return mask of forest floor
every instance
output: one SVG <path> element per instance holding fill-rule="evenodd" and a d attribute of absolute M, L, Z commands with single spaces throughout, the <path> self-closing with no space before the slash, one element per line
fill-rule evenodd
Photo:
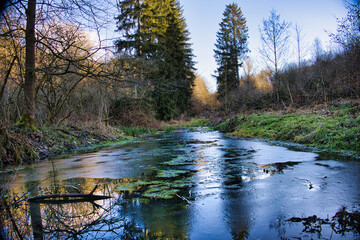
<path fill-rule="evenodd" d="M 274 140 L 287 141 L 302 144 L 320 149 L 342 151 L 348 155 L 360 158 L 360 101 L 340 101 L 330 105 L 319 105 L 311 108 L 297 109 L 289 109 L 286 111 L 274 111 L 251 113 L 245 114 L 241 113 L 227 119 L 221 123 L 216 125 L 215 129 L 225 132 L 232 136 L 247 138 L 260 138 Z"/>

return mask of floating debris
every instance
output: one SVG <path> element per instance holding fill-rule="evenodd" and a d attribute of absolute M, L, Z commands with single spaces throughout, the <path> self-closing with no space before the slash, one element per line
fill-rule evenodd
<path fill-rule="evenodd" d="M 295 217 L 285 220 L 294 223 L 299 223 L 301 222 L 304 226 L 304 232 L 309 232 L 313 233 L 316 232 L 321 233 L 322 229 L 322 225 L 331 225 L 331 227 L 336 234 L 343 234 L 347 232 L 352 232 L 355 234 L 360 234 L 360 215 L 359 211 L 349 212 L 347 211 L 345 205 L 338 210 L 338 212 L 332 217 L 332 221 L 329 218 L 323 219 L 320 218 L 315 215 L 305 218 Z"/>

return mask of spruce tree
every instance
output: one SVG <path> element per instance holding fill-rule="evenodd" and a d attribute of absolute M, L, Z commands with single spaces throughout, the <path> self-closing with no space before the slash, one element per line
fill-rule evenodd
<path fill-rule="evenodd" d="M 231 108 L 233 99 L 231 98 L 231 94 L 238 89 L 240 82 L 239 69 L 242 65 L 245 55 L 249 51 L 247 47 L 248 31 L 245 18 L 240 8 L 237 4 L 233 3 L 226 6 L 223 16 L 222 22 L 219 24 L 220 28 L 217 34 L 217 38 L 215 46 L 215 57 L 218 67 L 216 71 L 216 75 L 218 87 L 218 93 L 219 99 L 227 111 Z"/>
<path fill-rule="evenodd" d="M 188 43 L 189 39 L 185 21 L 182 15 L 182 11 L 179 2 L 175 0 L 169 0 L 170 6 L 166 21 L 169 24 L 164 35 L 158 40 L 162 48 L 162 57 L 158 63 L 160 67 L 158 69 L 155 75 L 154 82 L 155 89 L 154 93 L 154 97 L 156 104 L 156 108 L 159 118 L 167 120 L 177 116 L 184 112 L 187 108 L 192 95 L 192 88 L 195 77 L 194 73 L 194 66 L 192 50 L 190 44 Z"/>
<path fill-rule="evenodd" d="M 122 39 L 117 41 L 118 50 L 126 49 L 130 49 L 132 53 L 145 59 L 152 64 L 152 68 L 144 75 L 150 83 L 152 87 L 152 91 L 151 95 L 158 118 L 164 120 L 168 120 L 179 115 L 186 110 L 191 99 L 193 82 L 195 78 L 193 56 L 191 46 L 188 42 L 189 40 L 189 33 L 186 28 L 186 24 L 182 14 L 181 6 L 178 0 L 142 0 L 141 4 L 135 5 L 140 1 L 132 0 L 124 0 L 121 13 L 118 18 L 118 22 L 119 30 L 124 33 Z M 135 7 L 140 5 L 140 10 Z"/>
<path fill-rule="evenodd" d="M 141 26 L 142 10 L 144 4 L 142 0 L 123 0 L 119 2 L 119 6 L 120 13 L 117 17 L 117 23 L 118 31 L 121 31 L 122 37 L 115 42 L 116 47 L 118 48 L 118 52 L 123 52 L 131 55 L 135 55 L 136 57 L 141 56 L 142 52 L 141 51 L 142 47 Z"/>

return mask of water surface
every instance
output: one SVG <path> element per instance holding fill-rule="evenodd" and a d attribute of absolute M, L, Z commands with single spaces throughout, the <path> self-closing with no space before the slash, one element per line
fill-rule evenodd
<path fill-rule="evenodd" d="M 13 210 L 13 217 L 24 237 L 30 239 L 40 235 L 33 234 L 34 225 L 40 222 L 41 230 L 39 234 L 45 239 L 57 238 L 102 239 L 154 239 L 334 239 L 359 239 L 358 231 L 350 230 L 342 233 L 334 231 L 330 224 L 323 224 L 319 221 L 307 225 L 304 221 L 296 222 L 288 220 L 295 217 L 303 219 L 315 215 L 319 219 L 331 219 L 342 206 L 346 206 L 348 211 L 360 210 L 360 198 L 359 177 L 360 163 L 356 161 L 344 161 L 324 157 L 312 152 L 291 150 L 284 146 L 277 146 L 262 140 L 250 140 L 230 138 L 219 132 L 206 129 L 198 129 L 194 131 L 181 131 L 155 135 L 114 148 L 103 149 L 97 152 L 44 162 L 34 164 L 18 171 L 15 177 L 11 174 L 1 174 L 2 187 L 9 183 L 10 196 L 28 193 L 30 197 L 42 194 L 78 192 L 89 193 L 98 184 L 97 194 L 112 195 L 112 199 L 93 202 L 53 204 L 40 204 L 31 207 L 26 201 Z M 176 188 L 176 193 L 172 199 L 162 199 L 154 195 L 144 197 L 144 191 L 154 185 L 149 185 L 151 181 L 156 181 L 161 191 Z M 2 233 L 6 239 L 17 234 L 9 218 L 2 216 L 4 220 Z M 34 211 L 42 216 L 40 221 L 31 221 L 31 215 L 35 219 Z M 126 189 L 135 182 L 145 184 Z M 179 186 L 181 181 L 187 184 Z"/>

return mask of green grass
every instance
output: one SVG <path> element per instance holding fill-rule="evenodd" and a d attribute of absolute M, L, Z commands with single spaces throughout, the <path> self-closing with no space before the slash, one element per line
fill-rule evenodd
<path fill-rule="evenodd" d="M 209 120 L 211 119 L 201 118 L 194 118 L 192 119 L 188 122 L 183 123 L 182 126 L 185 127 L 202 127 L 209 126 L 211 121 Z"/>
<path fill-rule="evenodd" d="M 92 151 L 103 147 L 121 144 L 132 138 L 153 132 L 146 127 L 108 127 L 84 126 L 80 127 L 72 126 L 56 126 L 50 125 L 48 126 L 42 126 L 34 130 L 28 128 L 14 127 L 9 129 L 0 126 L 0 155 L 1 159 L 0 163 L 0 167 L 11 164 L 19 164 L 20 162 L 29 163 L 33 162 L 38 159 L 44 159 L 65 154 L 71 154 Z"/>
<path fill-rule="evenodd" d="M 236 118 L 235 130 L 230 134 L 234 136 L 249 138 L 263 138 L 276 140 L 289 141 L 325 149 L 342 150 L 360 152 L 360 116 L 353 111 L 349 112 L 349 108 L 341 109 L 330 115 L 312 114 L 289 114 L 283 115 L 269 114 L 261 113 L 263 114 L 240 115 Z M 219 130 L 226 131 L 229 120 L 228 120 L 216 127 Z"/>
<path fill-rule="evenodd" d="M 187 121 L 181 121 L 179 122 L 166 125 L 163 126 L 162 129 L 165 132 L 170 133 L 180 128 L 190 128 L 203 127 L 210 126 L 211 122 L 211 120 L 206 118 L 200 117 L 202 118 L 192 118 L 191 120 Z"/>
<path fill-rule="evenodd" d="M 155 132 L 155 131 L 145 127 L 134 127 L 120 126 L 119 129 L 127 136 L 134 137 L 138 137 L 145 134 L 150 134 Z"/>
<path fill-rule="evenodd" d="M 162 130 L 167 133 L 170 133 L 179 128 L 179 126 L 175 124 L 170 124 L 172 125 L 166 125 L 162 127 Z"/>

